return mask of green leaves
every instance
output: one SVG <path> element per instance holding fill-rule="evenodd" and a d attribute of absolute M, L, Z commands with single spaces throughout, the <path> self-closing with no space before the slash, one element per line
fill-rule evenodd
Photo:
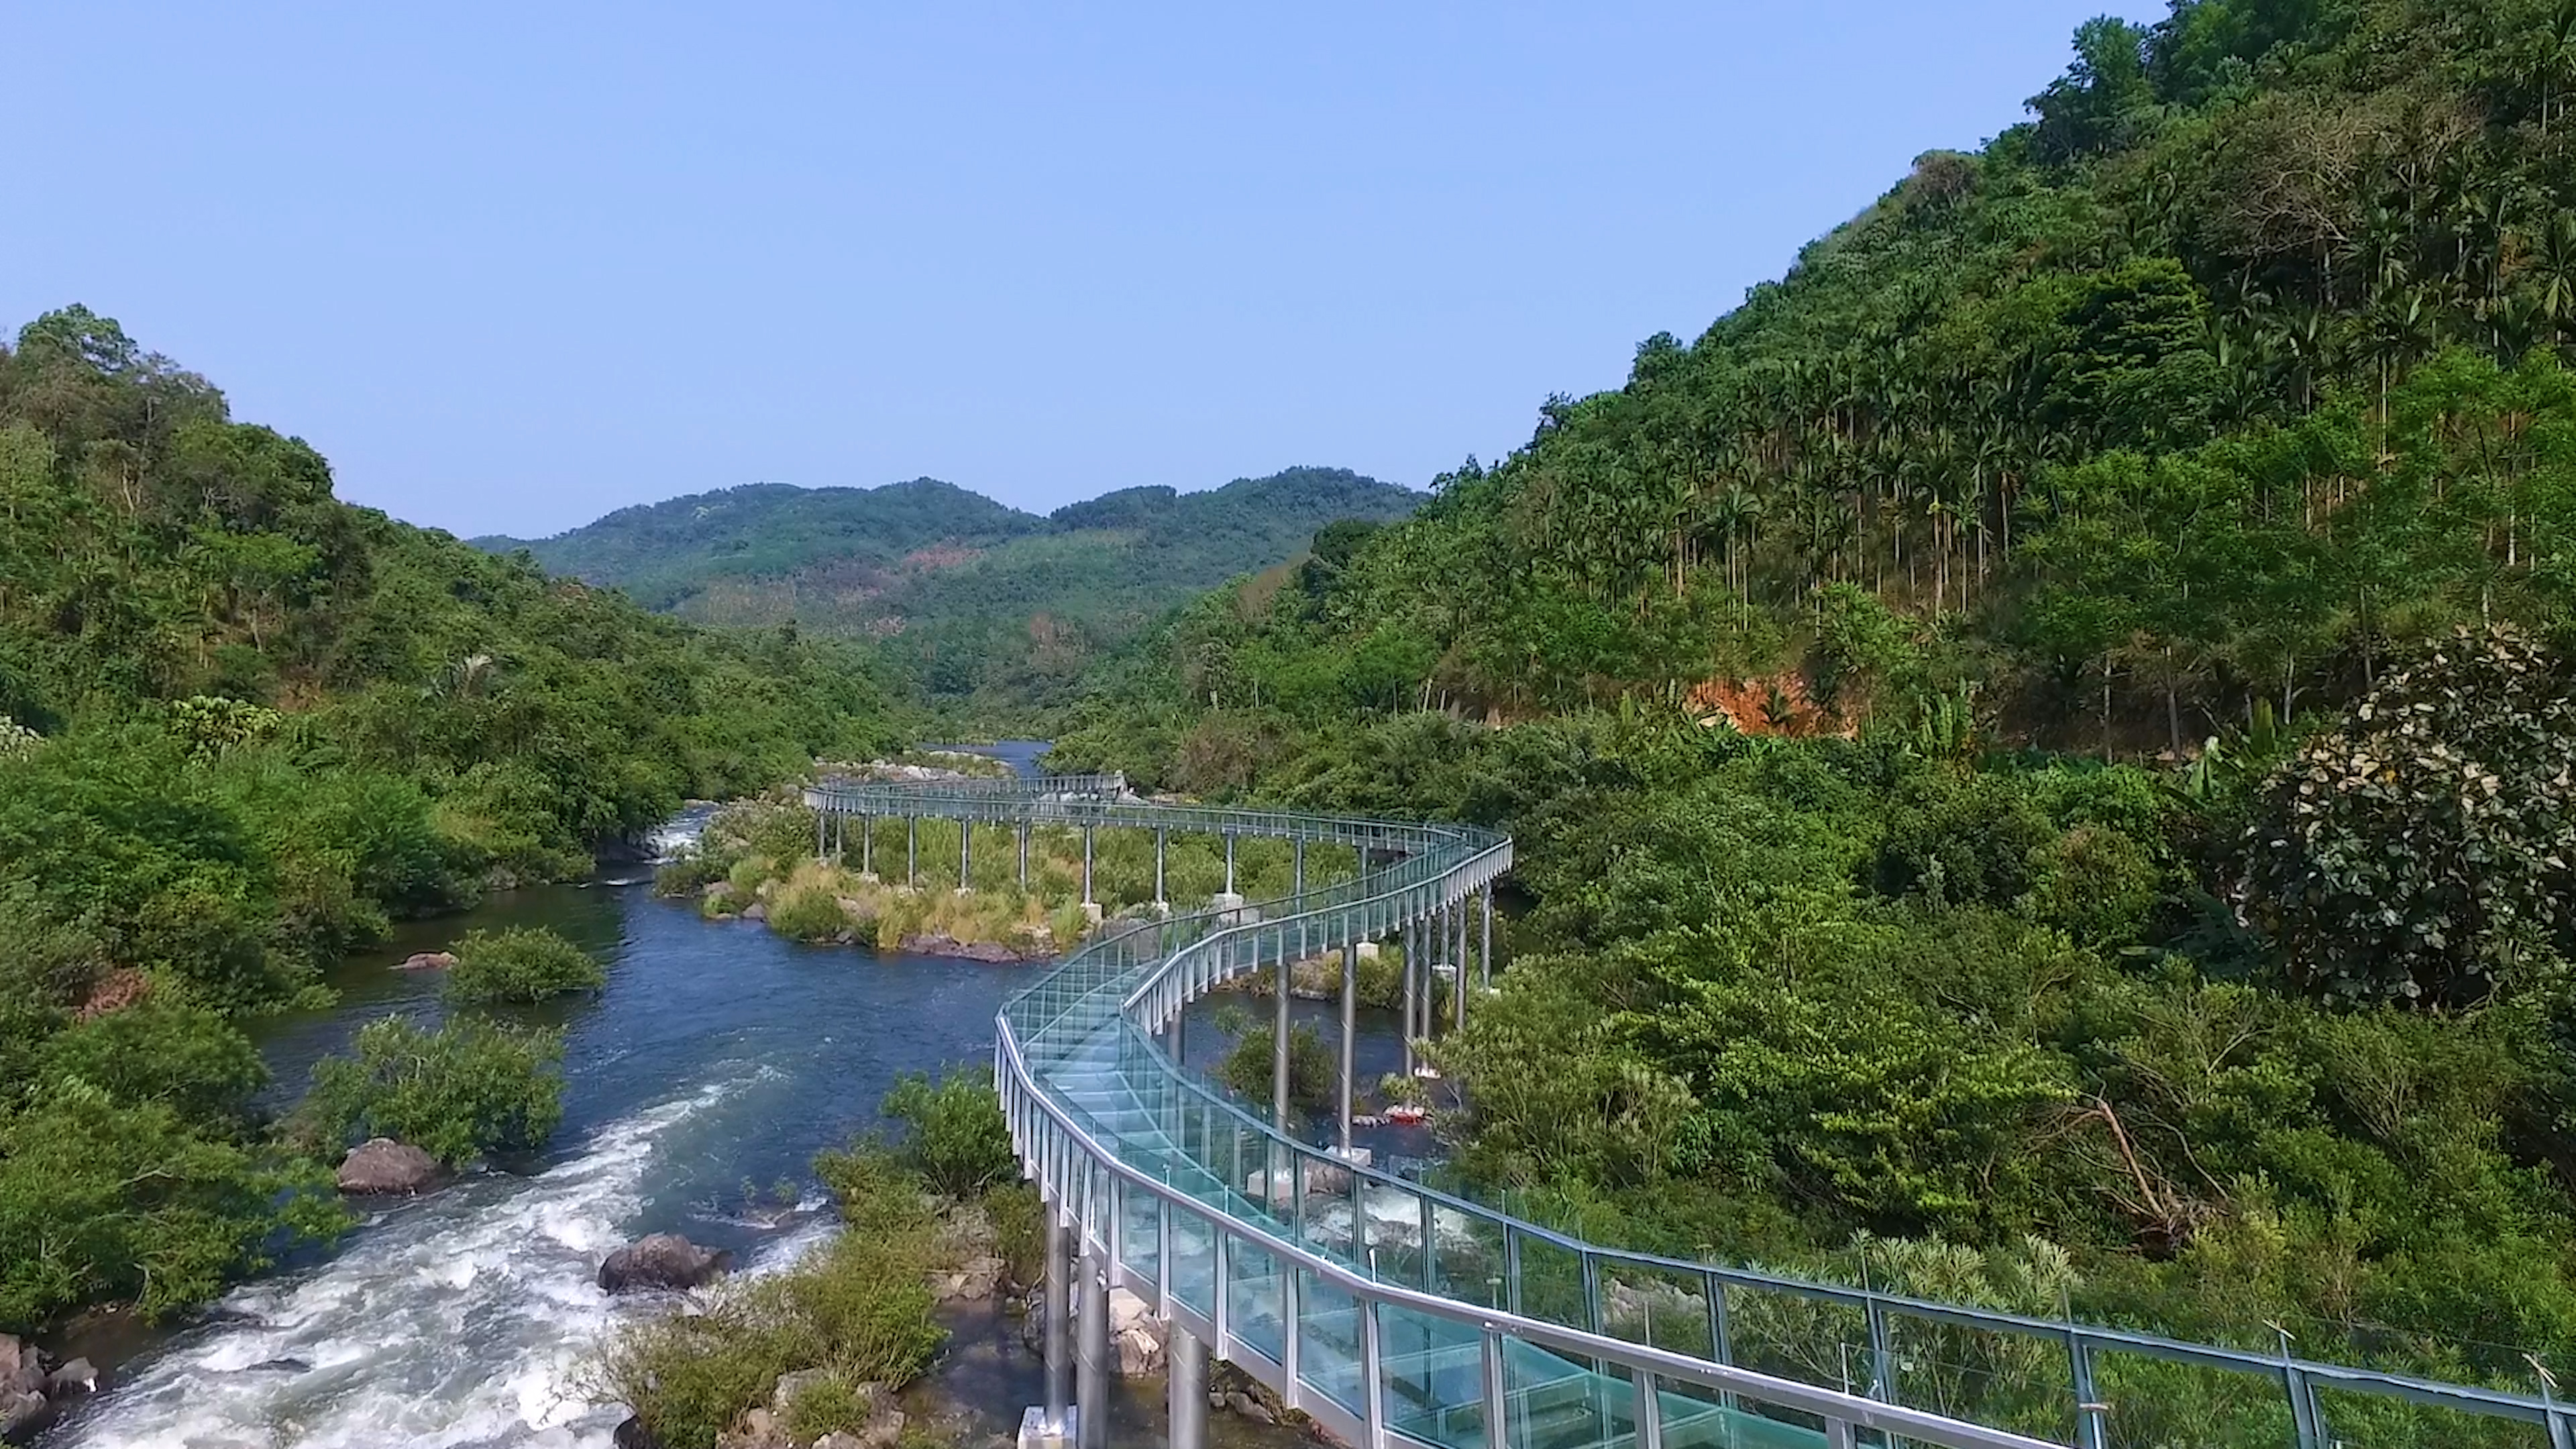
<path fill-rule="evenodd" d="M 529 1004 L 565 995 L 600 991 L 606 984 L 605 968 L 580 947 L 545 927 L 469 932 L 452 950 L 458 960 L 448 971 L 444 989 L 450 1000 L 469 1005 Z"/>
<path fill-rule="evenodd" d="M 2567 949 L 2576 926 L 2576 704 L 2563 662 L 2515 631 L 2460 632 L 2399 671 L 2356 703 L 2339 727 L 2310 741 L 2274 773 L 2247 837 L 2249 909 L 2282 946 L 2293 973 L 2315 991 L 2356 1000 L 2398 999 L 2430 1006 L 2482 1001 L 2529 955 Z"/>
<path fill-rule="evenodd" d="M 561 1118 L 562 1034 L 461 1018 L 430 1032 L 399 1018 L 386 1017 L 359 1030 L 352 1056 L 326 1058 L 314 1064 L 312 1088 L 296 1113 L 295 1135 L 318 1152 L 331 1153 L 360 1139 L 383 1135 L 415 1145 L 453 1166 L 494 1153 L 541 1147 Z"/>

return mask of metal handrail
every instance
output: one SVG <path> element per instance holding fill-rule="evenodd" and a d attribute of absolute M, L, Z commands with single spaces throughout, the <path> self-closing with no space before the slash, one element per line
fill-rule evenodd
<path fill-rule="evenodd" d="M 1546 1327 L 1581 1336 L 1581 1356 L 1634 1367 L 1636 1360 L 1601 1347 L 1626 1341 L 1606 1336 L 1599 1284 L 1605 1270 L 1696 1279 L 1716 1305 L 1729 1288 L 1780 1293 L 1859 1310 L 1868 1317 L 1873 1345 L 1883 1346 L 1889 1315 L 2062 1345 L 2070 1358 L 2078 1444 L 2095 1449 L 2107 1442 L 2090 1366 L 2098 1353 L 2128 1354 L 2260 1377 L 2285 1393 L 2298 1449 L 2321 1449 L 2327 1439 L 2316 1394 L 2320 1388 L 2384 1396 L 2467 1414 L 2543 1425 L 2557 1449 L 2576 1449 L 2576 1416 L 2554 1399 L 2312 1360 L 2288 1352 L 2267 1354 L 1810 1281 L 1782 1274 L 1607 1247 L 1303 1144 L 1182 1072 L 1152 1038 L 1152 1030 L 1205 990 L 1284 958 L 1294 934 L 1315 950 L 1382 935 L 1463 898 L 1510 867 L 1508 838 L 1467 825 L 1141 802 L 1117 775 L 923 785 L 833 785 L 808 791 L 808 803 L 852 813 L 1282 837 L 1401 851 L 1404 859 L 1354 877 L 1273 900 L 1195 912 L 1136 927 L 1154 937 L 1150 961 L 1126 960 L 1138 942 L 1126 932 L 1096 939 L 1004 1004 L 996 1059 L 1083 1144 L 1085 1152 L 1118 1176 L 1155 1186 L 1074 1124 L 1022 1053 L 1022 1032 L 1034 1040 L 1087 1004 L 1095 1014 L 1089 1029 L 1118 1032 L 1118 1053 L 1152 1072 L 1158 1089 L 1200 1101 L 1231 1119 L 1229 1130 L 1283 1154 L 1301 1192 L 1309 1162 L 1351 1175 L 1355 1205 L 1371 1187 L 1420 1199 L 1426 1231 L 1436 1208 L 1498 1233 L 1514 1263 L 1520 1245 L 1540 1245 L 1577 1258 L 1585 1281 L 1587 1328 Z M 1347 1290 L 1354 1281 L 1409 1294 L 1307 1246 L 1277 1247 Z M 1558 1343 L 1518 1331 L 1524 1320 L 1464 1304 L 1458 1311 L 1504 1323 L 1515 1341 Z M 1275 1236 L 1237 1217 L 1224 1229 L 1248 1242 L 1274 1243 Z M 1060 994 L 1069 979 L 1085 984 L 1078 996 Z"/>

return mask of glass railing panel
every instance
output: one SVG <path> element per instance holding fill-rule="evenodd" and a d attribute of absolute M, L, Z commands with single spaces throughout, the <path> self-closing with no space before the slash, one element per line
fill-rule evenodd
<path fill-rule="evenodd" d="M 1480 1449 L 1484 1444 L 1482 1335 L 1474 1326 L 1391 1306 L 1379 1309 L 1382 1400 L 1389 1427 L 1412 1438 L 1451 1449 Z"/>
<path fill-rule="evenodd" d="M 1129 1276 L 1160 1285 L 1161 1232 L 1160 1215 L 1161 1200 L 1131 1184 L 1122 1184 L 1119 1199 L 1120 1220 L 1118 1237 L 1121 1260 Z"/>
<path fill-rule="evenodd" d="M 1207 1219 L 1186 1208 L 1170 1208 L 1170 1282 L 1166 1287 L 1172 1298 L 1202 1315 L 1213 1316 L 1215 1300 L 1215 1232 Z"/>
<path fill-rule="evenodd" d="M 1298 1374 L 1300 1381 L 1355 1415 L 1364 1413 L 1360 1362 L 1361 1352 L 1359 1316 L 1356 1303 L 1348 1293 L 1310 1272 L 1299 1273 L 1299 1347 Z"/>
<path fill-rule="evenodd" d="M 1529 1318 L 1589 1331 L 1593 1322 L 1581 1252 L 1543 1237 L 1516 1232 L 1517 1281 L 1508 1285 L 1504 1306 Z M 1512 1287 L 1517 1287 L 1517 1297 L 1509 1296 Z"/>
<path fill-rule="evenodd" d="M 1727 1395 L 1700 1385 L 1660 1385 L 1656 1398 L 1661 1414 L 1664 1449 L 1825 1449 L 1830 1442 L 1819 1421 L 1809 1417 L 1798 1422 L 1763 1405 Z"/>
<path fill-rule="evenodd" d="M 2097 1349 L 2093 1355 L 2095 1393 L 2104 1410 L 2105 1441 L 2115 1446 L 2185 1444 L 2214 1446 L 2218 1449 L 2297 1444 L 2289 1403 L 2279 1376 L 2256 1374 Z M 2467 1441 L 2352 1438 L 2336 1433 L 2356 1449 L 2416 1449 Z"/>
<path fill-rule="evenodd" d="M 1422 1288 L 1429 1265 L 1424 1235 L 1426 1199 L 1420 1193 L 1380 1180 L 1363 1179 L 1360 1190 L 1364 1267 L 1375 1280 Z"/>
<path fill-rule="evenodd" d="M 1732 1284 L 1728 1290 L 1730 1332 L 1735 1364 L 1761 1373 L 1843 1392 L 1867 1395 L 1871 1381 L 1870 1343 L 1865 1312 L 1857 1306 L 1784 1288 Z"/>
<path fill-rule="evenodd" d="M 1275 1362 L 1283 1362 L 1284 1338 L 1281 1317 L 1281 1282 L 1278 1262 L 1271 1253 L 1234 1239 L 1226 1256 L 1228 1333 Z"/>
<path fill-rule="evenodd" d="M 1634 1431 L 1633 1386 L 1628 1380 L 1595 1373 L 1587 1366 L 1526 1343 L 1507 1339 L 1503 1345 L 1506 1430 L 1505 1442 L 1512 1449 L 1595 1449 Z"/>
<path fill-rule="evenodd" d="M 1967 1327 L 1882 1309 L 1890 1358 L 1884 1376 L 1894 1403 L 2063 1443 L 2073 1441 L 2077 1430 L 2073 1369 L 2064 1338 Z"/>
<path fill-rule="evenodd" d="M 1434 1203 L 1433 1280 L 1428 1290 L 1453 1299 L 1489 1308 L 1502 1308 L 1508 1303 L 1504 1232 L 1501 1223 L 1489 1216 Z"/>
<path fill-rule="evenodd" d="M 1617 1338 L 1703 1359 L 1716 1358 L 1705 1278 L 1700 1273 L 1604 1260 L 1598 1270 L 1602 1300 L 1603 1332 Z"/>

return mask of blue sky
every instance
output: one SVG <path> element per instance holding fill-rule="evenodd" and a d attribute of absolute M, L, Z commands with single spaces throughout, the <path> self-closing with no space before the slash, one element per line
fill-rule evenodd
<path fill-rule="evenodd" d="M 14 217 L 0 233 L 0 320 L 79 300 L 227 388 L 238 416 L 304 435 L 334 460 L 343 496 L 456 532 L 552 533 L 622 505 L 749 481 L 867 485 L 930 474 L 1039 510 L 1135 483 L 1200 488 L 1298 463 L 1348 466 L 1418 487 L 1471 452 L 1491 459 L 1525 440 L 1544 397 L 1617 385 L 1639 340 L 1661 329 L 1692 337 L 1813 236 L 1865 207 L 1925 148 L 1979 144 L 2063 67 L 2069 34 L 2100 0 L 1746 4 L 1382 5 L 10 6 L 0 25 L 12 93 Z"/>

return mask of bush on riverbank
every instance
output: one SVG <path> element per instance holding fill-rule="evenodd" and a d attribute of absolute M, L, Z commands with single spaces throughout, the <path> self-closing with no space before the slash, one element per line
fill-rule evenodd
<path fill-rule="evenodd" d="M 597 1401 L 624 1404 L 665 1449 L 707 1449 L 748 1410 L 769 1404 L 782 1374 L 821 1369 L 826 1376 L 787 1409 L 796 1435 L 859 1428 L 869 1407 L 854 1390 L 863 1383 L 896 1390 L 921 1374 L 944 1341 L 927 1276 L 946 1265 L 934 1211 L 919 1179 L 883 1148 L 864 1145 L 827 1157 L 844 1224 L 842 1232 L 783 1272 L 763 1278 L 727 1280 L 688 1308 L 620 1327 L 610 1335 L 582 1377 Z"/>
<path fill-rule="evenodd" d="M 1016 1178 L 1018 1163 L 988 1068 L 956 1068 L 936 1076 L 926 1072 L 906 1073 L 888 1092 L 881 1107 L 886 1116 L 908 1128 L 895 1150 L 902 1164 L 921 1176 L 934 1190 L 953 1197 L 969 1197 Z M 826 1181 L 840 1191 L 834 1165 L 840 1158 L 828 1155 L 816 1165 Z"/>
<path fill-rule="evenodd" d="M 455 965 L 448 969 L 445 990 L 450 1000 L 469 1005 L 530 1004 L 563 995 L 601 990 L 606 984 L 606 970 L 585 951 L 549 928 L 537 927 L 471 932 L 454 947 Z"/>
<path fill-rule="evenodd" d="M 1322 1036 L 1311 1022 L 1292 1024 L 1289 1037 L 1290 1094 L 1291 1109 L 1311 1113 L 1337 1109 L 1338 1055 L 1326 1046 Z M 1219 1060 L 1212 1073 L 1217 1082 L 1256 1105 L 1270 1103 L 1274 1091 L 1274 1029 L 1270 1019 L 1247 1024 L 1231 1049 Z M 1248 1022 L 1248 1014 L 1242 1018 L 1229 1015 L 1219 1022 L 1221 1030 L 1239 1018 Z"/>
<path fill-rule="evenodd" d="M 541 1147 L 561 1118 L 563 1034 L 462 1018 L 431 1032 L 392 1016 L 360 1029 L 352 1056 L 325 1058 L 313 1067 L 312 1085 L 291 1126 L 295 1139 L 312 1151 L 331 1154 L 353 1142 L 380 1135 L 415 1145 L 453 1167 L 493 1153 Z"/>

